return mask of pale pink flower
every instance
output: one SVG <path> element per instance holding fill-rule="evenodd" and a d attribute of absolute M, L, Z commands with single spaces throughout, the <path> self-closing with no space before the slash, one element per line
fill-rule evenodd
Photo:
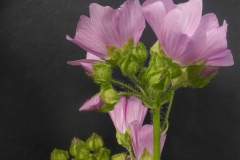
<path fill-rule="evenodd" d="M 128 0 L 117 9 L 113 9 L 108 6 L 104 7 L 99 5 L 93 2 L 89 7 L 90 14 L 90 18 L 82 15 L 77 25 L 76 32 L 74 39 L 70 38 L 67 34 L 66 39 L 76 44 L 99 59 L 108 57 L 106 46 L 116 46 L 120 48 L 126 43 L 129 39 L 134 38 L 134 43 L 137 43 L 139 40 L 145 27 L 145 20 L 142 15 L 141 10 L 141 6 L 138 0 Z M 69 64 L 74 65 L 79 65 L 83 66 L 86 71 L 89 71 L 89 65 L 96 60 L 91 58 L 87 56 L 86 60 L 80 60 L 69 62 Z"/>
<path fill-rule="evenodd" d="M 104 103 L 100 97 L 100 96 L 101 95 L 97 94 L 95 95 L 89 99 L 80 107 L 79 111 L 87 111 L 96 110 L 100 108 Z"/>
<path fill-rule="evenodd" d="M 170 0 L 146 0 L 142 7 L 142 12 L 145 18 L 155 33 L 166 55 L 170 58 L 182 65 L 186 65 L 190 63 L 198 61 L 203 60 L 205 65 L 216 66 L 229 66 L 234 64 L 232 55 L 230 50 L 227 49 L 227 43 L 226 39 L 227 25 L 226 21 L 224 21 L 222 26 L 219 26 L 218 21 L 216 15 L 212 13 L 208 14 L 202 16 L 202 0 L 189 0 L 188 2 L 176 5 Z"/>
<path fill-rule="evenodd" d="M 131 122 L 136 121 L 140 124 L 142 125 L 148 109 L 144 106 L 142 104 L 141 100 L 135 97 L 131 97 L 128 99 L 125 97 L 121 97 L 117 104 L 115 105 L 113 110 L 108 112 L 112 120 L 117 131 L 121 133 L 124 133 L 129 126 Z"/>
<path fill-rule="evenodd" d="M 134 153 L 135 156 L 137 160 L 139 160 L 143 153 L 145 147 L 152 156 L 153 154 L 153 125 L 151 125 L 147 124 L 143 126 L 136 121 L 135 121 L 130 124 L 131 137 L 132 141 L 132 145 Z M 162 150 L 165 142 L 166 136 L 166 134 L 163 134 L 161 137 L 160 146 L 162 152 Z"/>

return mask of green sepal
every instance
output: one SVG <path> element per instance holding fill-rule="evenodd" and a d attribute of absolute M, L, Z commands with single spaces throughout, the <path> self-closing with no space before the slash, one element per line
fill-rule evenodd
<path fill-rule="evenodd" d="M 170 65 L 168 70 L 170 74 L 171 79 L 177 78 L 181 76 L 182 74 L 182 69 L 181 68 L 178 64 L 174 63 L 170 63 L 172 64 Z"/>
<path fill-rule="evenodd" d="M 143 43 L 139 42 L 137 42 L 139 43 L 135 45 L 132 50 L 132 58 L 136 63 L 141 64 L 144 62 L 147 57 L 147 52 L 146 48 Z"/>
<path fill-rule="evenodd" d="M 111 81 L 112 77 L 111 79 L 111 66 L 109 65 L 104 62 L 96 62 L 92 64 L 92 66 L 94 73 L 94 79 L 96 83 L 102 83 Z"/>
<path fill-rule="evenodd" d="M 188 80 L 189 84 L 193 86 L 198 88 L 202 88 L 207 85 L 210 81 L 217 73 L 218 72 L 215 72 L 207 76 L 203 76 L 199 75 L 207 68 L 207 66 L 201 65 L 191 65 L 193 66 L 189 66 L 186 71 L 188 76 Z"/>
<path fill-rule="evenodd" d="M 127 154 L 125 153 L 119 153 L 121 154 L 116 154 L 111 157 L 111 160 L 126 160 L 126 158 Z"/>
<path fill-rule="evenodd" d="M 100 112 L 106 113 L 114 109 L 114 104 L 108 104 L 107 103 L 103 104 L 98 110 L 95 111 Z"/>
<path fill-rule="evenodd" d="M 96 152 L 97 151 L 103 147 L 104 143 L 102 139 L 102 137 L 101 137 L 95 133 L 93 133 L 86 141 L 86 145 L 89 150 L 92 151 Z"/>
<path fill-rule="evenodd" d="M 141 82 L 146 83 L 147 83 L 148 80 L 146 76 L 147 68 L 142 68 L 141 72 L 139 73 L 138 78 Z"/>
<path fill-rule="evenodd" d="M 122 48 L 121 56 L 124 57 L 130 54 L 131 54 L 133 45 L 134 45 L 134 39 L 132 38 L 130 39 L 129 40 L 125 45 L 124 43 L 124 46 Z"/>
<path fill-rule="evenodd" d="M 126 148 L 132 147 L 131 146 L 131 139 L 130 132 L 128 129 L 125 133 L 121 133 L 117 131 L 116 136 L 118 144 Z"/>
<path fill-rule="evenodd" d="M 190 81 L 195 79 L 201 72 L 202 74 L 202 72 L 205 68 L 205 66 L 203 65 L 190 65 L 192 66 L 188 66 L 186 71 L 187 71 L 188 76 L 188 80 L 190 80 Z"/>
<path fill-rule="evenodd" d="M 83 159 L 89 156 L 90 152 L 87 147 L 84 141 L 81 140 L 77 138 L 74 138 L 74 140 L 72 140 L 70 148 L 70 154 L 76 158 L 79 159 Z"/>
<path fill-rule="evenodd" d="M 160 51 L 161 51 L 161 47 L 159 41 L 156 41 L 152 47 L 151 46 L 150 51 L 151 55 L 153 53 L 161 54 Z"/>
<path fill-rule="evenodd" d="M 115 91 L 110 83 L 104 83 L 101 85 L 100 96 L 100 97 L 105 103 L 113 105 L 118 102 L 119 98 L 119 96 L 117 92 Z"/>
<path fill-rule="evenodd" d="M 136 73 L 138 70 L 138 63 L 132 59 L 132 55 L 130 54 L 126 56 L 119 61 L 119 66 L 121 70 L 124 75 L 132 75 L 136 74 Z"/>
<path fill-rule="evenodd" d="M 168 87 L 170 83 L 170 75 L 168 71 L 165 71 L 164 73 L 163 71 L 161 77 L 159 77 L 159 82 L 156 84 L 152 86 L 154 87 L 158 90 L 163 91 L 161 92 L 165 92 Z"/>
<path fill-rule="evenodd" d="M 114 67 L 118 66 L 118 63 L 121 58 L 122 54 L 121 56 L 121 50 L 115 46 L 107 46 L 107 50 L 109 57 L 107 58 L 103 58 L 107 63 Z"/>
<path fill-rule="evenodd" d="M 142 155 L 141 154 L 140 160 L 153 160 L 153 156 L 150 154 L 146 148 L 145 147 Z"/>
<path fill-rule="evenodd" d="M 105 148 L 101 148 L 99 152 L 95 154 L 94 155 L 97 160 L 110 160 L 110 156 L 111 152 L 110 150 Z"/>
<path fill-rule="evenodd" d="M 55 149 L 51 152 L 51 158 L 49 159 L 54 160 L 68 160 L 69 156 L 68 152 L 63 150 Z"/>

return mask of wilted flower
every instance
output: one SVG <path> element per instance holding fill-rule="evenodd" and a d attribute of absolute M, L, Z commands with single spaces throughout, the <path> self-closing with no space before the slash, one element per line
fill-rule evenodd
<path fill-rule="evenodd" d="M 144 151 L 144 148 L 146 148 L 148 152 L 152 155 L 153 155 L 153 125 L 151 125 L 147 124 L 143 126 L 136 121 L 135 121 L 130 124 L 130 126 L 131 136 L 133 149 L 136 159 L 139 160 Z M 160 143 L 161 150 L 161 152 L 164 145 L 166 137 L 166 134 L 165 134 L 161 136 L 161 145 Z"/>
<path fill-rule="evenodd" d="M 208 14 L 202 16 L 202 0 L 189 0 L 188 2 L 176 5 L 170 0 L 146 0 L 143 5 L 142 12 L 147 21 L 155 33 L 160 43 L 162 48 L 167 56 L 182 65 L 186 65 L 190 63 L 199 61 L 203 61 L 205 65 L 216 66 L 228 66 L 233 65 L 233 58 L 230 50 L 227 49 L 227 43 L 226 39 L 227 25 L 226 21 L 224 21 L 222 26 L 219 26 L 218 21 L 216 15 L 212 13 Z"/>
<path fill-rule="evenodd" d="M 113 9 L 108 6 L 104 7 L 97 4 L 93 3 L 89 6 L 90 14 L 90 18 L 86 16 L 81 16 L 79 21 L 77 25 L 76 32 L 74 39 L 71 38 L 67 35 L 66 39 L 76 44 L 91 54 L 97 57 L 93 58 L 87 55 L 86 59 L 84 60 L 70 61 L 69 64 L 74 65 L 79 65 L 83 66 L 86 71 L 89 71 L 89 65 L 97 59 L 104 58 L 108 57 L 106 46 L 116 46 L 120 48 L 126 43 L 129 39 L 134 38 L 134 42 L 137 43 L 142 34 L 143 30 L 145 27 L 145 21 L 141 13 L 141 6 L 138 0 L 128 0 L 117 9 Z"/>
<path fill-rule="evenodd" d="M 112 120 L 117 131 L 121 133 L 124 133 L 129 126 L 131 122 L 136 121 L 140 124 L 142 125 L 147 112 L 147 109 L 144 105 L 143 107 L 141 100 L 135 97 L 131 97 L 128 99 L 125 97 L 121 97 L 117 104 L 115 105 L 113 110 L 108 112 Z"/>

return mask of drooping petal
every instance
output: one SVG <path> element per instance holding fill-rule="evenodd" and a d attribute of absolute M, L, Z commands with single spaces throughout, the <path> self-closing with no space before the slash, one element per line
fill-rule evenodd
<path fill-rule="evenodd" d="M 142 8 L 142 12 L 145 18 L 153 30 L 159 40 L 161 34 L 160 32 L 160 28 L 163 21 L 166 15 L 166 13 L 164 5 L 160 0 L 148 0 L 144 2 Z"/>
<path fill-rule="evenodd" d="M 140 125 L 142 125 L 148 109 L 144 106 L 143 105 L 141 100 L 135 97 L 130 97 L 128 100 L 128 102 L 126 110 L 126 121 L 128 124 L 128 125 L 132 122 L 136 120 L 137 121 L 138 121 Z"/>
<path fill-rule="evenodd" d="M 89 111 L 99 109 L 104 103 L 100 97 L 99 94 L 96 94 L 96 95 L 89 99 L 80 107 L 79 111 Z"/>
<path fill-rule="evenodd" d="M 202 0 L 189 0 L 188 2 L 179 4 L 176 6 L 181 10 L 183 17 L 182 29 L 182 33 L 184 33 L 188 35 L 189 37 L 193 35 L 196 30 L 197 29 L 201 19 L 202 13 Z"/>
<path fill-rule="evenodd" d="M 123 133 L 125 132 L 127 127 L 126 120 L 126 112 L 127 102 L 127 98 L 123 96 L 120 99 L 115 105 L 113 110 L 109 111 L 109 114 L 117 131 Z"/>

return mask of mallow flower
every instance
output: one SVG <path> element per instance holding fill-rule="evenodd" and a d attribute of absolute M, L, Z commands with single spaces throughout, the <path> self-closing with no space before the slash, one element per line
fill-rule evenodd
<path fill-rule="evenodd" d="M 88 52 L 86 59 L 84 59 L 73 61 L 69 61 L 68 64 L 75 65 L 81 65 L 88 72 L 92 72 L 91 64 L 96 61 L 100 60 L 102 58 L 107 58 L 108 56 L 106 46 L 115 46 L 121 48 L 129 39 L 133 38 L 136 44 L 139 40 L 145 27 L 145 20 L 141 12 L 141 6 L 138 0 L 127 0 L 117 9 L 113 9 L 108 6 L 104 7 L 99 5 L 100 4 L 93 3 L 89 6 L 90 18 L 86 16 L 82 15 L 77 25 L 75 38 L 71 39 L 67 34 L 66 39 L 76 44 Z"/>
<path fill-rule="evenodd" d="M 172 0 L 146 0 L 142 6 L 142 12 L 146 20 L 149 24 L 155 33 L 161 46 L 167 57 L 178 63 L 183 66 L 196 62 L 201 61 L 205 65 L 217 67 L 222 66 L 229 66 L 234 64 L 233 59 L 231 52 L 227 47 L 226 35 L 227 29 L 227 24 L 225 20 L 222 26 L 219 26 L 218 20 L 215 14 L 211 13 L 202 16 L 202 0 L 189 0 L 188 2 L 175 5 Z"/>
<path fill-rule="evenodd" d="M 100 108 L 104 103 L 102 99 L 100 97 L 99 93 L 95 95 L 89 99 L 84 102 L 84 104 L 80 107 L 79 111 L 87 111 L 96 110 Z"/>
<path fill-rule="evenodd" d="M 121 133 L 125 133 L 125 132 L 130 125 L 131 122 L 136 121 L 141 125 L 142 125 L 148 109 L 144 106 L 142 104 L 141 100 L 135 97 L 130 97 L 128 100 L 126 97 L 122 96 L 118 102 L 115 105 L 113 110 L 109 111 L 109 114 L 117 131 Z"/>
<path fill-rule="evenodd" d="M 130 124 L 131 138 L 134 154 L 137 160 L 140 160 L 140 158 L 144 152 L 144 149 L 148 149 L 147 150 L 152 156 L 153 154 L 153 125 L 151 125 L 147 124 L 142 126 L 138 121 L 134 121 Z M 165 142 L 166 136 L 166 134 L 162 134 L 164 135 L 161 135 L 161 141 L 160 147 L 162 152 L 162 150 Z"/>

